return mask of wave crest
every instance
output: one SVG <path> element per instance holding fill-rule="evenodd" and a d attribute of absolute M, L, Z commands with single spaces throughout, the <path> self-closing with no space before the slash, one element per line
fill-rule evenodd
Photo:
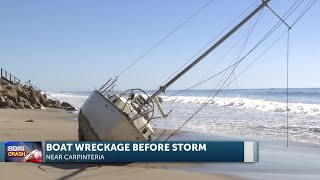
<path fill-rule="evenodd" d="M 287 108 L 287 104 L 283 102 L 269 101 L 257 99 L 239 98 L 223 98 L 217 97 L 209 101 L 209 104 L 220 106 L 236 107 L 239 108 L 257 110 L 265 111 L 280 112 L 286 112 Z M 292 113 L 296 114 L 313 115 L 320 115 L 320 104 L 300 103 L 289 103 L 289 112 Z M 205 97 L 180 96 L 173 96 L 169 97 L 167 96 L 163 96 L 164 101 L 183 103 L 188 103 L 201 104 L 207 102 L 208 99 Z"/>

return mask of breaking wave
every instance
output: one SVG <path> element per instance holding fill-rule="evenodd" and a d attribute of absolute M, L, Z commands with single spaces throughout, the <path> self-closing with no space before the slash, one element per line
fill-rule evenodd
<path fill-rule="evenodd" d="M 76 107 L 80 108 L 85 100 L 87 99 L 88 95 L 83 94 L 83 95 L 73 93 L 63 92 L 48 92 L 49 96 L 50 96 L 61 101 L 65 101 Z"/>
<path fill-rule="evenodd" d="M 232 97 L 226 98 L 217 97 L 209 101 L 209 104 L 217 106 L 221 106 L 241 108 L 246 109 L 266 111 L 279 112 L 286 112 L 287 106 L 287 104 L 283 102 L 271 101 L 263 100 L 259 99 L 237 98 L 230 98 Z M 302 103 L 289 103 L 289 113 L 308 115 L 320 115 L 320 104 Z M 208 98 L 204 97 L 184 96 L 175 96 L 169 97 L 167 96 L 163 96 L 164 101 L 172 102 L 185 103 L 201 104 L 208 101 Z"/>

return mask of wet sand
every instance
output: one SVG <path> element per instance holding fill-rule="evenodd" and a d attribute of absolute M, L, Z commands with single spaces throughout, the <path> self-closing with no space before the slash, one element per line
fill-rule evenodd
<path fill-rule="evenodd" d="M 120 164 L 108 164 L 84 163 L 64 164 L 46 163 L 42 164 L 28 163 L 0 163 L 0 172 L 1 178 L 8 179 L 76 179 L 131 179 L 135 180 L 148 179 L 178 179 L 182 178 L 187 180 L 202 179 L 220 180 L 239 179 L 238 177 L 216 173 L 208 173 L 194 172 L 182 170 L 175 170 L 185 167 L 193 167 L 198 165 L 194 163 L 142 163 Z M 78 125 L 76 119 L 77 115 L 72 113 L 68 113 L 63 110 L 56 109 L 36 110 L 30 110 L 0 109 L 0 141 L 35 141 L 62 140 L 77 140 L 77 131 Z M 33 122 L 24 122 L 28 120 L 33 120 Z"/>

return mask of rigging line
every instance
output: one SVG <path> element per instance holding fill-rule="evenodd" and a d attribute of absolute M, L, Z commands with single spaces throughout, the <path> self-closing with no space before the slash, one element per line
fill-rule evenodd
<path fill-rule="evenodd" d="M 128 70 L 134 65 L 138 62 L 153 50 L 157 47 L 163 42 L 167 39 L 173 34 L 177 31 L 193 18 L 198 14 L 204 9 L 210 5 L 214 0 L 210 0 L 203 6 L 199 9 L 193 14 L 179 25 L 165 36 L 161 39 L 153 46 L 143 54 L 137 59 L 134 61 L 117 75 L 117 77 L 118 77 Z"/>
<path fill-rule="evenodd" d="M 241 55 L 242 54 L 247 43 L 251 34 L 251 33 L 253 30 L 256 24 L 255 22 L 254 27 L 253 25 L 251 29 L 250 27 L 247 33 L 247 36 L 245 40 L 240 48 L 238 54 L 237 52 L 238 56 L 239 57 L 235 57 L 233 61 L 231 63 L 237 60 L 238 61 L 240 59 Z M 225 74 L 221 78 L 217 84 L 218 87 L 221 82 L 222 84 L 222 81 L 225 77 L 227 73 L 226 71 Z M 234 71 L 233 69 L 232 74 L 234 77 Z M 259 15 L 259 17 L 260 17 L 262 10 Z M 257 22 L 259 18 L 258 18 L 256 22 Z"/>
<path fill-rule="evenodd" d="M 163 131 L 158 137 L 155 141 L 159 141 L 164 135 L 164 133 L 168 130 L 167 129 L 163 130 Z"/>
<path fill-rule="evenodd" d="M 238 60 L 239 60 L 247 44 L 252 33 L 258 22 L 260 18 L 262 13 L 263 13 L 264 8 L 263 8 L 260 13 L 252 28 L 250 29 L 249 29 L 247 38 L 241 50 L 237 59 Z M 238 94 L 240 97 L 240 93 L 239 86 L 235 77 L 235 74 L 234 69 L 232 72 L 236 86 L 238 93 Z"/>
<path fill-rule="evenodd" d="M 231 48 L 228 49 L 220 59 L 225 59 L 228 53 L 229 54 L 241 41 L 241 40 L 247 36 L 245 33 L 239 40 L 235 43 L 234 44 Z M 204 80 L 210 73 L 212 71 L 208 71 L 198 82 L 200 82 Z M 167 98 L 167 97 L 163 97 L 166 98 Z M 169 97 L 171 96 L 167 96 Z"/>
<path fill-rule="evenodd" d="M 210 100 L 214 99 L 221 90 L 222 89 L 225 87 L 227 87 L 231 82 L 225 86 L 224 86 L 226 82 L 227 82 L 231 75 L 231 72 L 229 75 L 222 85 L 213 97 L 205 103 L 193 114 L 192 115 L 192 116 L 188 118 L 188 120 L 184 122 L 181 126 L 170 135 L 165 141 L 169 140 L 174 134 L 178 131 L 189 121 L 199 112 L 208 104 L 209 104 Z M 271 49 L 272 46 L 282 38 L 284 34 L 282 34 L 278 39 L 271 44 L 271 46 L 270 46 L 261 54 L 253 61 L 255 62 L 270 49 Z M 243 71 L 236 77 L 238 78 L 244 71 Z M 238 66 L 240 62 L 234 67 L 234 69 Z M 249 65 L 249 66 L 253 64 L 253 63 Z M 247 66 L 247 68 L 245 70 L 249 68 Z"/>
<path fill-rule="evenodd" d="M 240 77 L 245 71 L 255 63 L 269 50 L 281 39 L 282 39 L 282 38 L 286 33 L 287 35 L 287 30 L 280 36 L 279 37 L 279 38 L 272 43 L 267 49 L 254 59 L 249 65 L 236 76 L 236 78 Z M 232 82 L 228 82 L 230 83 L 226 85 L 228 85 Z"/>
<path fill-rule="evenodd" d="M 239 42 L 240 43 L 242 39 L 246 37 L 248 35 L 243 35 L 231 48 L 227 51 L 226 52 L 222 57 L 222 59 L 225 59 L 227 55 L 230 51 L 236 47 L 236 44 L 237 46 Z M 207 71 L 209 72 L 203 76 L 198 82 L 202 82 L 205 78 L 206 76 L 210 74 L 211 71 Z M 222 71 L 221 73 L 216 74 L 216 75 L 220 75 L 222 73 L 226 71 Z M 167 98 L 174 95 L 171 95 L 163 98 Z M 232 65 L 231 63 L 230 67 L 231 69 L 233 65 L 236 65 L 234 64 Z M 186 89 L 185 90 L 185 91 L 189 90 L 192 88 L 188 89 L 190 88 Z M 182 92 L 177 92 L 179 93 L 175 93 L 178 94 Z M 223 78 L 225 75 L 224 73 Z M 217 76 L 213 76 L 215 77 Z M 218 84 L 220 84 L 219 82 Z M 199 83 L 198 85 L 200 85 Z"/>
<path fill-rule="evenodd" d="M 284 17 L 287 16 L 286 19 L 297 9 L 298 6 L 299 7 L 304 0 L 297 0 L 289 9 L 282 18 L 286 18 Z M 186 64 L 190 61 L 192 61 L 190 60 L 192 59 L 188 60 L 188 62 L 186 62 L 183 66 L 179 68 L 179 70 L 177 70 L 174 74 L 169 77 L 171 77 L 177 72 Z M 250 6 L 246 11 L 244 11 L 241 15 L 234 20 L 235 21 L 242 16 L 242 14 L 244 14 L 249 8 L 250 10 Z M 278 21 L 278 22 L 273 28 L 277 26 L 278 23 L 281 23 L 281 20 Z M 296 5 L 299 1 L 301 1 L 298 5 L 296 6 Z M 255 3 L 251 5 L 252 7 Z M 169 78 L 165 81 L 166 82 Z M 225 30 L 227 28 L 226 26 Z M 210 43 L 209 41 L 208 45 Z M 291 9 L 294 8 L 293 10 Z M 232 23 L 229 25 L 230 26 Z M 221 32 L 222 33 L 224 30 Z"/>
<path fill-rule="evenodd" d="M 239 60 L 230 66 L 221 71 L 206 79 L 205 80 L 198 83 L 186 89 L 180 91 L 169 96 L 165 97 L 166 98 L 176 95 L 191 89 L 203 83 L 208 81 L 213 78 L 225 72 L 238 64 L 242 61 L 250 54 L 263 42 L 280 26 L 279 22 L 282 23 L 280 22 L 282 21 L 278 21 L 266 34 L 251 50 L 246 53 L 248 54 L 245 55 Z"/>
<path fill-rule="evenodd" d="M 296 5 L 297 1 L 298 3 L 300 0 L 297 0 L 296 2 L 295 4 L 294 2 L 294 4 L 284 16 L 282 18 L 284 21 L 288 19 L 289 15 L 290 17 L 291 15 L 295 10 L 296 12 L 296 9 L 305 1 L 303 0 L 302 0 L 301 1 L 297 6 L 295 6 Z M 295 8 L 292 10 L 291 9 L 293 8 L 294 6 L 296 7 Z M 290 14 L 289 12 L 290 10 L 291 10 Z M 285 17 L 286 16 L 288 17 Z"/>
<path fill-rule="evenodd" d="M 290 34 L 289 36 L 290 29 L 288 29 L 287 34 L 287 52 L 286 67 L 287 72 L 286 77 L 287 75 L 286 80 L 286 93 L 287 97 L 286 102 L 287 110 L 286 108 L 287 116 L 287 120 L 286 118 L 287 122 L 287 147 L 289 147 L 289 46 Z"/>
<path fill-rule="evenodd" d="M 245 71 L 255 63 L 270 49 L 286 34 L 287 34 L 289 30 L 286 31 L 275 41 L 262 53 L 253 61 L 242 71 L 241 70 L 241 74 L 240 72 L 236 77 L 237 78 L 242 75 Z M 288 146 L 288 128 L 287 130 L 287 148 Z M 287 128 L 288 126 L 288 119 L 287 120 Z M 288 92 L 287 93 L 287 99 L 288 97 Z M 287 110 L 288 108 L 288 104 L 287 105 Z M 288 114 L 287 113 L 287 118 L 288 118 Z M 231 82 L 228 84 L 229 85 Z M 286 89 L 288 90 L 288 88 Z M 288 98 L 287 101 L 288 102 Z M 288 74 L 288 71 L 287 72 Z M 288 78 L 288 75 L 287 76 Z"/>
<path fill-rule="evenodd" d="M 200 108 L 189 117 L 184 123 L 169 136 L 165 141 L 167 141 L 176 133 L 188 122 L 199 112 L 207 105 L 208 105 L 210 101 L 216 97 L 219 92 L 220 92 L 224 85 L 228 80 L 232 74 L 231 72 L 219 89 L 211 99 L 204 103 L 203 104 Z M 233 67 L 235 68 L 238 66 Z"/>
<path fill-rule="evenodd" d="M 263 11 L 263 9 L 262 9 L 259 14 L 258 17 L 252 27 L 249 27 L 246 37 L 245 41 L 244 42 L 240 48 L 238 53 L 236 54 L 238 54 L 238 58 L 235 57 L 233 61 L 233 62 L 240 59 L 241 55 L 243 52 L 252 33 L 257 24 L 257 23 L 259 20 Z M 218 83 L 217 82 L 217 87 L 220 86 L 220 85 L 225 77 L 226 77 L 227 73 L 226 71 L 222 76 Z M 212 95 L 210 95 L 206 98 L 208 98 Z M 234 74 L 234 71 L 231 72 Z M 251 20 L 250 22 L 252 22 Z"/>
<path fill-rule="evenodd" d="M 257 24 L 257 23 L 259 20 L 263 11 L 263 10 L 262 8 L 261 12 L 260 12 L 258 17 L 253 25 L 253 26 L 248 29 L 247 35 L 242 36 L 238 42 L 227 51 L 228 52 L 232 50 L 235 46 L 237 44 L 242 40 L 242 38 L 246 37 L 246 38 L 244 42 L 239 50 L 238 55 L 239 53 L 238 58 L 235 57 L 234 60 L 234 62 L 237 58 L 239 60 L 242 53 L 243 52 L 246 45 L 248 41 L 250 36 Z M 206 75 L 201 78 L 199 82 L 200 82 L 211 72 L 209 71 Z M 246 11 L 252 7 L 252 5 L 246 10 Z M 227 53 L 224 53 L 226 54 L 224 56 L 223 55 L 224 59 Z M 219 80 L 218 84 L 222 83 Z M 243 13 L 238 17 L 243 16 L 241 15 L 245 13 Z M 224 74 L 223 76 L 224 78 L 226 74 Z M 210 41 L 211 43 L 214 39 Z M 206 47 L 208 44 L 206 46 L 202 48 L 202 49 Z M 190 61 L 194 56 L 189 60 Z M 235 20 L 231 23 L 232 24 Z M 221 31 L 220 35 L 222 33 Z M 216 35 L 215 39 L 217 37 Z M 197 53 L 198 54 L 200 51 Z M 165 98 L 167 98 L 166 96 Z"/>
<path fill-rule="evenodd" d="M 287 30 L 276 40 L 263 52 L 252 61 L 246 68 L 239 73 L 236 77 L 237 78 L 241 75 L 250 67 L 255 63 L 269 50 L 287 33 Z"/>
<path fill-rule="evenodd" d="M 231 72 L 228 77 L 226 79 L 222 85 L 213 97 L 208 100 L 207 102 L 203 103 L 203 105 L 194 113 L 176 130 L 164 141 L 170 140 L 169 139 L 179 130 L 189 121 L 199 112 L 208 104 L 209 104 L 210 101 L 216 97 L 216 96 L 221 90 L 232 74 Z M 250 53 L 256 48 L 270 36 L 282 23 L 280 20 L 280 25 L 279 22 L 272 28 L 271 29 L 266 35 L 264 38 L 263 37 L 259 43 L 258 41 L 258 44 L 246 54 L 247 55 L 243 57 L 242 60 Z M 233 68 L 236 69 L 237 67 L 241 61 L 239 61 L 239 63 Z M 287 18 L 293 13 L 291 12 Z M 279 26 L 275 27 L 277 25 Z M 212 91 L 213 93 L 213 90 Z"/>
<path fill-rule="evenodd" d="M 187 64 L 202 51 L 217 38 L 225 31 L 235 22 L 242 16 L 251 8 L 259 1 L 257 0 L 252 4 L 243 12 L 228 25 L 217 35 L 207 43 L 198 51 L 187 61 L 180 67 L 171 75 L 161 84 L 163 84 L 173 77 L 176 73 L 177 73 Z"/>
<path fill-rule="evenodd" d="M 266 5 L 267 8 L 275 15 L 289 28 L 290 30 L 291 27 L 279 16 L 270 6 Z"/>
<path fill-rule="evenodd" d="M 303 17 L 306 13 L 314 4 L 317 0 L 314 0 L 310 6 L 300 15 L 292 25 L 291 27 L 292 27 Z"/>
<path fill-rule="evenodd" d="M 209 100 L 201 107 L 186 121 L 175 131 L 166 139 L 166 141 L 168 140 L 179 130 L 189 121 L 199 112 L 215 97 L 220 91 L 223 86 L 228 80 L 231 74 L 227 78 L 224 83 L 213 97 Z M 275 26 L 271 28 L 269 32 L 261 39 L 261 41 L 256 44 L 256 46 L 251 49 L 238 63 L 234 68 L 235 69 L 244 58 L 248 55 L 263 42 L 277 29 L 278 29 L 281 24 L 281 21 L 279 25 L 279 22 L 275 25 Z M 287 19 L 290 15 L 291 15 L 293 11 L 288 15 Z M 287 13 L 284 15 L 288 14 L 288 13 L 292 7 L 291 7 Z M 264 52 L 265 53 L 268 49 Z M 241 75 L 243 73 L 242 71 Z M 240 75 L 239 73 L 238 77 Z"/>
<path fill-rule="evenodd" d="M 176 130 L 164 141 L 170 140 L 169 139 L 179 130 L 189 121 L 199 112 L 208 104 L 209 104 L 210 101 L 215 98 L 218 93 L 220 92 L 224 85 L 228 80 L 232 74 L 230 73 L 228 77 L 226 79 L 223 84 L 212 98 L 206 102 L 194 113 Z M 275 29 L 275 26 L 272 28 L 271 29 L 263 39 L 256 45 L 260 45 L 263 42 L 279 27 L 282 23 L 280 23 Z M 238 61 L 240 62 L 233 68 L 236 69 L 239 64 L 242 61 Z M 257 46 L 254 47 L 254 48 L 249 51 L 249 53 L 253 51 Z M 282 36 L 275 41 L 276 42 L 280 39 L 281 39 Z M 287 18 L 293 13 L 291 12 Z M 287 11 L 286 15 L 288 13 Z M 277 22 L 276 26 L 278 24 Z M 268 33 L 270 32 L 271 30 L 271 33 Z M 269 49 L 268 47 L 267 51 Z M 240 75 L 239 73 L 238 77 Z M 264 54 L 266 51 L 263 53 Z M 244 59 L 243 57 L 242 60 Z M 248 55 L 247 53 L 246 55 Z M 260 55 L 259 57 L 261 57 Z"/>

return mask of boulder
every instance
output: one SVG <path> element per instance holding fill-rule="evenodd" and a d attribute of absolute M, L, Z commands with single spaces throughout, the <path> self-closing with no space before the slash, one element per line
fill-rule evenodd
<path fill-rule="evenodd" d="M 0 98 L 0 103 L 6 102 L 5 98 L 1 95 Z"/>
<path fill-rule="evenodd" d="M 61 105 L 62 107 L 66 109 L 66 108 L 73 107 L 72 105 L 66 102 L 62 102 Z"/>
<path fill-rule="evenodd" d="M 6 99 L 2 96 L 0 96 L 0 108 L 6 108 L 4 107 L 8 105 L 7 104 Z"/>
<path fill-rule="evenodd" d="M 66 110 L 69 111 L 76 111 L 78 110 L 74 107 L 67 107 Z"/>
<path fill-rule="evenodd" d="M 24 86 L 19 85 L 18 84 L 15 88 L 18 95 L 26 99 L 29 99 L 30 97 L 29 93 L 22 87 Z"/>
<path fill-rule="evenodd" d="M 7 85 L 5 86 L 7 90 L 11 90 L 10 91 L 14 89 L 14 86 L 10 85 Z"/>
<path fill-rule="evenodd" d="M 5 85 L 9 85 L 9 83 L 1 78 L 0 79 L 0 85 L 7 86 Z"/>
<path fill-rule="evenodd" d="M 34 91 L 34 88 L 31 86 L 25 85 L 23 86 L 26 91 Z"/>
<path fill-rule="evenodd" d="M 18 109 L 18 105 L 17 107 L 14 102 L 10 99 L 7 99 L 6 103 L 7 101 L 7 104 L 6 105 L 10 108 Z"/>
<path fill-rule="evenodd" d="M 41 104 L 45 107 L 47 107 L 47 99 L 40 93 L 39 97 L 38 97 Z"/>
<path fill-rule="evenodd" d="M 60 105 L 60 101 L 56 100 L 48 99 L 48 104 L 46 105 L 51 105 L 47 107 L 58 108 L 62 108 L 61 103 Z"/>
<path fill-rule="evenodd" d="M 18 97 L 18 102 L 28 102 L 28 100 L 21 96 Z"/>
<path fill-rule="evenodd" d="M 17 99 L 18 95 L 16 91 L 10 90 L 6 90 L 8 91 L 4 91 L 2 92 L 3 96 L 8 97 L 6 98 L 11 100 L 16 104 L 17 103 Z"/>
<path fill-rule="evenodd" d="M 40 102 L 37 96 L 36 97 L 36 92 L 35 91 L 31 91 L 30 94 L 29 102 L 32 104 L 38 105 L 39 103 L 40 105 Z"/>
<path fill-rule="evenodd" d="M 33 108 L 30 102 L 29 101 L 25 101 L 27 102 L 24 102 L 24 108 L 30 109 L 34 109 Z"/>
<path fill-rule="evenodd" d="M 17 103 L 17 105 L 20 109 L 24 109 L 25 105 L 24 106 L 24 102 L 21 102 L 21 101 Z"/>

